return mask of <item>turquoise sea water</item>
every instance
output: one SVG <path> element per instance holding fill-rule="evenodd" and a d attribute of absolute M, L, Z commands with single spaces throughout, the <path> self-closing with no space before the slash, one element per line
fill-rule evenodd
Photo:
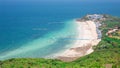
<path fill-rule="evenodd" d="M 0 2 L 0 59 L 6 59 L 16 57 L 44 57 L 58 52 L 62 50 L 64 50 L 70 47 L 74 41 L 72 40 L 66 40 L 66 38 L 71 37 L 77 37 L 76 26 L 73 19 L 82 17 L 83 16 L 87 14 L 108 14 L 120 17 L 120 8 L 118 7 L 120 3 L 120 2 L 116 0 L 112 1 L 99 1 L 101 0 L 95 1 L 96 0 L 90 1 L 82 1 L 74 0 L 76 1 L 70 0 L 65 0 L 67 1 L 59 0 L 58 1 L 52 0 L 43 0 L 45 1 L 31 0 L 27 1 L 27 0 L 24 1 L 20 0 L 6 0 L 2 1 L 2 0 Z"/>

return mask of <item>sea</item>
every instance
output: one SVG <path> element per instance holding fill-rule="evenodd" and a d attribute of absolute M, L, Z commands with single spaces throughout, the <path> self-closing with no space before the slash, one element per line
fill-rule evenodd
<path fill-rule="evenodd" d="M 75 40 L 69 38 L 77 38 L 78 31 L 75 29 L 77 29 L 77 25 L 76 25 L 74 20 L 77 18 L 80 18 L 88 14 L 107 14 L 112 15 L 118 17 L 120 17 L 120 1 L 118 0 L 0 0 L 0 60 L 2 60 L 14 58 L 42 58 L 50 56 L 63 51 L 71 47 Z"/>

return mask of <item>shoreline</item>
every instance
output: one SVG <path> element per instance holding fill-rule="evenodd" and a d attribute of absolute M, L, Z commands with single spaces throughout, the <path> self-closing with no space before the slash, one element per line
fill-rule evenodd
<path fill-rule="evenodd" d="M 79 32 L 78 35 L 78 41 L 77 39 L 73 46 L 69 49 L 68 49 L 61 53 L 57 56 L 57 59 L 67 62 L 71 61 L 76 60 L 76 59 L 89 54 L 93 52 L 94 50 L 93 51 L 92 47 L 98 44 L 101 40 L 101 38 L 99 36 L 100 31 L 99 31 L 98 27 L 99 27 L 97 23 L 94 21 L 89 20 L 87 21 L 75 21 L 75 22 L 78 26 L 77 32 L 78 31 Z M 79 40 L 80 39 L 82 40 Z"/>

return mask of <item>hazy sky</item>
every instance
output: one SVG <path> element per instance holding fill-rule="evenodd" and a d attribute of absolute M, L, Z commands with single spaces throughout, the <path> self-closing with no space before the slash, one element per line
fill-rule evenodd
<path fill-rule="evenodd" d="M 50 5 L 48 4 L 53 5 L 66 5 L 73 6 L 71 5 L 75 4 L 73 5 L 78 4 L 76 5 L 81 4 L 96 4 L 100 3 L 98 4 L 107 3 L 105 4 L 110 3 L 111 5 L 115 5 L 117 3 L 118 6 L 120 2 L 120 0 L 0 0 L 0 5 L 13 5 L 13 4 L 17 5 L 21 4 L 21 5 L 25 4 L 23 5 Z"/>
<path fill-rule="evenodd" d="M 2 3 L 2 1 L 7 2 L 120 2 L 120 0 L 0 0 Z"/>

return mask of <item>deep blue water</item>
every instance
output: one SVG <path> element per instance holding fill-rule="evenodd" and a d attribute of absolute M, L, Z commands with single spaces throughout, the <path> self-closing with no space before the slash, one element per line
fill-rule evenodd
<path fill-rule="evenodd" d="M 108 14 L 120 17 L 120 1 L 117 0 L 111 1 L 106 0 L 106 1 L 101 0 L 103 1 L 97 0 L 99 1 L 92 0 L 94 1 L 89 1 L 67 0 L 56 0 L 58 1 L 52 0 L 43 0 L 45 1 L 32 0 L 26 1 L 28 0 L 22 1 L 24 0 L 0 0 L 0 59 L 15 57 L 43 57 L 50 54 L 54 53 L 61 50 L 61 49 L 65 49 L 64 46 L 68 45 L 66 44 L 71 44 L 71 41 L 65 41 L 64 38 L 69 37 L 74 34 L 70 33 L 75 31 L 75 30 L 72 31 L 72 30 L 71 29 L 75 29 L 73 26 L 72 19 L 78 18 L 83 16 L 87 14 Z M 48 40 L 54 42 L 47 42 Z M 55 38 L 55 40 L 54 40 L 50 38 Z M 70 30 L 71 30 L 71 32 L 69 31 Z"/>

